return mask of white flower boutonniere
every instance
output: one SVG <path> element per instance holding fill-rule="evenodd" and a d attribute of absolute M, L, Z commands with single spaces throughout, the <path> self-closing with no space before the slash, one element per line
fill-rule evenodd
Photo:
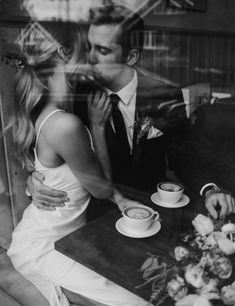
<path fill-rule="evenodd" d="M 139 119 L 135 121 L 133 126 L 130 128 L 136 129 L 137 135 L 137 143 L 138 143 L 143 140 L 155 138 L 160 136 L 163 135 L 163 132 L 158 129 L 155 127 L 154 127 L 152 119 L 150 117 L 146 117 L 141 120 Z"/>

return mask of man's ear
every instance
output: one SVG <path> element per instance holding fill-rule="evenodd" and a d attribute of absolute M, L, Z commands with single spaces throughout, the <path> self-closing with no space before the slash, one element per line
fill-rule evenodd
<path fill-rule="evenodd" d="M 67 62 L 70 60 L 71 56 L 71 52 L 63 46 L 59 46 L 57 50 L 57 51 L 61 58 Z"/>
<path fill-rule="evenodd" d="M 131 66 L 135 65 L 137 62 L 140 56 L 140 50 L 138 49 L 133 49 L 129 51 L 127 58 L 127 64 Z"/>

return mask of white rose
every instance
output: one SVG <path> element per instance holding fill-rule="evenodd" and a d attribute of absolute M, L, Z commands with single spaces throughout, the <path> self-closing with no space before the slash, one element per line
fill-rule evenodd
<path fill-rule="evenodd" d="M 179 246 L 175 248 L 174 251 L 175 258 L 177 261 L 181 261 L 181 260 L 189 255 L 189 251 L 186 248 Z"/>
<path fill-rule="evenodd" d="M 221 289 L 221 298 L 224 304 L 227 305 L 234 305 L 235 303 L 235 283 L 234 281 L 231 285 L 225 286 Z"/>
<path fill-rule="evenodd" d="M 175 303 L 175 306 L 210 306 L 212 305 L 209 301 L 206 296 L 200 296 L 195 294 L 191 294 L 184 297 L 184 298 L 180 300 Z"/>
<path fill-rule="evenodd" d="M 235 243 L 229 239 L 227 238 L 222 238 L 224 239 L 219 239 L 218 241 L 218 245 L 221 250 L 227 255 L 233 255 L 231 254 L 235 253 Z"/>
<path fill-rule="evenodd" d="M 206 279 L 204 275 L 204 271 L 202 267 L 199 265 L 195 265 L 191 264 L 186 267 L 185 276 L 186 282 L 192 285 L 192 286 L 196 288 L 200 288 L 206 285 Z"/>
<path fill-rule="evenodd" d="M 228 224 L 224 224 L 221 229 L 223 233 L 224 232 L 228 234 L 231 233 L 235 233 L 235 224 L 231 223 L 226 223 Z"/>
<path fill-rule="evenodd" d="M 198 214 L 194 220 L 192 222 L 193 225 L 196 230 L 201 236 L 205 236 L 211 234 L 214 230 L 214 226 L 210 218 L 207 217 L 201 214 Z"/>
<path fill-rule="evenodd" d="M 193 306 L 194 302 L 196 301 L 199 296 L 200 295 L 194 294 L 190 294 L 186 296 L 180 300 L 175 303 L 175 306 Z"/>
<path fill-rule="evenodd" d="M 214 246 L 217 245 L 219 239 L 221 239 L 226 238 L 226 234 L 218 231 L 214 231 L 216 232 L 212 232 L 209 236 L 206 237 L 206 244 L 210 246 Z"/>
<path fill-rule="evenodd" d="M 210 268 L 211 272 L 212 272 L 216 275 L 222 279 L 226 279 L 230 277 L 232 273 L 232 264 L 230 260 L 226 257 L 217 257 L 213 262 Z"/>
<path fill-rule="evenodd" d="M 213 279 L 211 278 L 208 283 L 199 290 L 200 295 L 204 295 L 210 293 L 214 293 L 218 294 L 218 292 L 219 292 L 217 287 L 219 282 L 218 283 L 218 279 Z"/>
<path fill-rule="evenodd" d="M 194 303 L 193 306 L 212 306 L 212 305 L 208 299 L 204 296 L 199 296 Z"/>
<path fill-rule="evenodd" d="M 176 302 L 177 301 L 181 299 L 186 295 L 188 290 L 183 279 L 183 278 L 179 277 L 178 275 L 176 279 L 172 279 L 167 285 L 167 289 L 169 296 L 173 298 Z"/>

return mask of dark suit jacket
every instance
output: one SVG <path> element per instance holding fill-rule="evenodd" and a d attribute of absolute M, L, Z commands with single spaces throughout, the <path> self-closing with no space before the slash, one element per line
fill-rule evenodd
<path fill-rule="evenodd" d="M 223 101 L 216 103 L 212 105 L 208 103 L 201 106 L 194 113 L 193 123 L 180 147 L 180 155 L 177 153 L 177 157 L 182 159 L 175 162 L 178 166 L 176 173 L 183 181 L 188 183 L 188 186 L 198 192 L 204 184 L 212 182 L 234 193 L 235 195 L 235 104 L 228 99 L 227 103 Z"/>
<path fill-rule="evenodd" d="M 169 138 L 171 133 L 170 125 L 174 126 L 174 131 L 176 125 L 175 123 L 185 118 L 185 111 L 183 106 L 183 115 L 181 110 L 181 114 L 176 114 L 173 118 L 166 115 L 167 109 L 163 102 L 170 102 L 165 105 L 172 105 L 183 101 L 182 91 L 177 88 L 139 73 L 138 74 L 138 81 L 135 118 L 139 122 L 146 117 L 150 117 L 153 125 L 164 133 L 162 136 L 152 139 L 148 139 L 144 138 L 138 141 L 138 132 L 136 126 L 134 130 L 133 143 L 133 148 L 130 161 L 127 165 L 123 165 L 118 162 L 118 157 L 115 156 L 115 148 L 110 153 L 109 151 L 112 168 L 114 182 L 127 186 L 150 192 L 155 191 L 158 182 L 166 178 L 166 154 Z M 80 97 L 75 103 L 74 112 L 80 116 L 85 124 L 88 124 L 86 101 L 84 92 L 89 89 L 89 83 L 86 86 L 80 89 L 83 93 L 80 92 Z"/>

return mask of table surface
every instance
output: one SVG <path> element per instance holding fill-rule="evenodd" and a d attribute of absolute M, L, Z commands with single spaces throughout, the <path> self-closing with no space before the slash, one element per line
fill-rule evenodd
<path fill-rule="evenodd" d="M 121 234 L 116 230 L 115 225 L 116 221 L 121 217 L 121 212 L 117 210 L 112 211 L 105 215 L 91 222 L 67 236 L 56 242 L 56 249 L 62 253 L 102 275 L 114 282 L 143 298 L 147 301 L 150 297 L 151 289 L 148 285 L 138 288 L 135 287 L 143 283 L 142 275 L 139 269 L 147 258 L 149 253 L 168 256 L 173 247 L 173 243 L 175 236 L 192 228 L 191 222 L 196 212 L 205 211 L 199 200 L 190 201 L 188 205 L 182 208 L 173 209 L 163 208 L 153 204 L 150 200 L 150 196 L 146 194 L 138 197 L 139 200 L 158 211 L 161 219 L 161 230 L 156 235 L 146 238 L 137 239 L 128 237 Z"/>

